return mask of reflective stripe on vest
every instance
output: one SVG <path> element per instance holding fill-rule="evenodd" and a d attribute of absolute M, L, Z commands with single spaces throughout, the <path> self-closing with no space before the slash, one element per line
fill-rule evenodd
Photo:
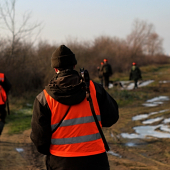
<path fill-rule="evenodd" d="M 86 117 L 76 118 L 74 119 L 64 120 L 60 126 L 60 127 L 73 125 L 85 123 L 94 122 L 94 120 L 93 116 L 88 116 Z M 57 123 L 53 125 L 51 125 L 51 129 L 53 130 L 57 127 L 58 123 Z M 97 115 L 98 121 L 101 121 L 101 119 L 100 115 Z"/>
<path fill-rule="evenodd" d="M 50 152 L 53 155 L 65 157 L 72 157 L 85 156 L 99 154 L 105 152 L 105 150 L 104 145 L 91 112 L 90 106 L 86 98 L 80 103 L 75 105 L 72 105 L 67 115 L 61 124 L 58 128 L 52 135 L 51 139 Z M 51 129 L 53 130 L 61 120 L 64 115 L 66 112 L 69 106 L 67 105 L 62 104 L 55 100 L 44 90 L 44 93 L 48 104 L 51 111 Z M 95 87 L 92 81 L 90 81 L 90 91 L 93 102 L 94 108 L 98 119 L 101 126 L 102 127 L 101 123 L 100 112 L 96 96 L 96 92 Z"/>
<path fill-rule="evenodd" d="M 6 93 L 3 87 L 0 85 L 0 105 L 4 105 L 7 99 Z M 0 81 L 3 82 L 4 82 L 4 74 L 2 73 L 0 73 Z"/>
<path fill-rule="evenodd" d="M 93 141 L 101 138 L 100 134 L 98 133 L 96 134 L 95 134 L 83 136 L 68 138 L 53 139 L 51 141 L 52 144 L 60 145 L 69 144 L 79 143 L 84 142 Z"/>

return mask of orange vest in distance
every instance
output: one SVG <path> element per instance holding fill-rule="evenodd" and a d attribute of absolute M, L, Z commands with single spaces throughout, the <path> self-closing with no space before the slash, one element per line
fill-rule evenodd
<path fill-rule="evenodd" d="M 6 104 L 5 103 L 7 99 L 7 96 L 5 91 L 1 85 L 0 86 L 0 105 Z M 2 73 L 0 73 L 0 81 L 3 82 L 4 82 L 4 74 Z"/>

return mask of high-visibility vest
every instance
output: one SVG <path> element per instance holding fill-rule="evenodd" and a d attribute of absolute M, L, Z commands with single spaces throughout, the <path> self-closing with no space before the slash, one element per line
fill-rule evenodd
<path fill-rule="evenodd" d="M 86 98 L 80 103 L 75 105 L 72 105 L 67 115 L 56 131 L 53 133 L 51 139 L 50 152 L 52 155 L 64 157 L 78 157 L 83 156 L 94 155 L 102 153 L 106 151 L 101 137 L 98 129 L 96 125 L 95 121 L 91 112 L 90 106 Z M 55 100 L 44 90 L 44 93 L 48 104 L 51 111 L 51 129 L 53 130 L 62 119 L 69 107 L 70 106 L 62 104 Z M 96 96 L 96 90 L 94 85 L 92 81 L 90 81 L 90 92 L 92 99 L 95 111 L 96 114 L 99 121 L 100 126 L 102 127 L 101 123 L 100 112 Z"/>
<path fill-rule="evenodd" d="M 5 91 L 3 87 L 0 85 L 0 105 L 6 104 L 5 103 L 7 99 L 7 96 Z M 0 73 L 0 82 L 4 82 L 4 74 L 2 73 Z"/>

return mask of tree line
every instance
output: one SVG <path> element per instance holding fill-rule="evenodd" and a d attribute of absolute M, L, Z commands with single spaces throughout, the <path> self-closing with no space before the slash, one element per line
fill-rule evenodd
<path fill-rule="evenodd" d="M 42 22 L 37 22 L 30 25 L 29 22 L 31 19 L 31 14 L 29 13 L 24 14 L 23 19 L 20 26 L 17 27 L 15 6 L 16 0 L 5 0 L 4 4 L 0 3 L 0 22 L 3 27 L 2 28 L 11 33 L 7 38 L 0 34 L 0 72 L 4 72 L 6 74 L 12 85 L 12 94 L 21 94 L 26 91 L 30 91 L 41 88 L 48 84 L 54 73 L 54 71 L 51 67 L 51 56 L 53 52 L 60 44 L 51 44 L 47 41 L 41 41 L 37 38 L 42 28 Z M 91 78 L 94 78 L 98 76 L 97 67 L 104 58 L 107 58 L 113 69 L 113 73 L 118 72 L 123 72 L 129 70 L 132 62 L 136 62 L 140 66 L 155 64 L 165 64 L 169 62 L 168 56 L 164 55 L 163 46 L 163 39 L 156 32 L 153 24 L 147 22 L 142 20 L 137 19 L 133 21 L 132 30 L 128 36 L 123 39 L 117 37 L 103 36 L 99 36 L 90 41 L 79 41 L 75 39 L 68 40 L 64 43 L 75 53 L 78 63 L 76 67 L 77 72 L 82 67 L 89 70 Z M 34 45 L 35 39 L 31 41 L 28 37 L 35 34 L 36 31 L 36 36 L 37 45 Z"/>

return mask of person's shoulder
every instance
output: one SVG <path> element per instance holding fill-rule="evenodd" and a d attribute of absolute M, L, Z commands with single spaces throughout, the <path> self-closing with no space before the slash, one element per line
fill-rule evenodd
<path fill-rule="evenodd" d="M 47 102 L 45 96 L 44 91 L 43 91 L 37 95 L 36 98 L 39 102 L 40 103 L 44 106 Z"/>
<path fill-rule="evenodd" d="M 102 93 L 104 89 L 102 85 L 96 82 L 92 81 L 95 87 L 96 91 L 96 92 L 101 93 Z"/>

